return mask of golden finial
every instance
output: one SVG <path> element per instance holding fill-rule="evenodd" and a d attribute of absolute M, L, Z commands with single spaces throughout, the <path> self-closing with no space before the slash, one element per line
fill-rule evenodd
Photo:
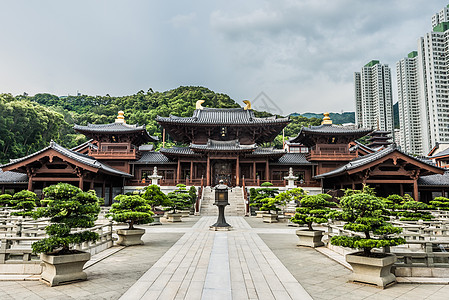
<path fill-rule="evenodd" d="M 126 122 L 124 118 L 124 113 L 123 111 L 119 111 L 118 113 L 117 120 L 116 118 L 115 123 L 123 123 L 125 124 Z"/>
<path fill-rule="evenodd" d="M 330 125 L 332 124 L 332 120 L 330 119 L 329 114 L 330 113 L 326 112 L 322 115 L 324 115 L 322 123 L 322 125 Z"/>
<path fill-rule="evenodd" d="M 196 109 L 202 110 L 204 108 L 201 104 L 205 102 L 205 100 L 198 100 L 196 103 Z"/>
<path fill-rule="evenodd" d="M 252 109 L 251 108 L 251 102 L 249 100 L 245 100 L 242 102 L 246 104 L 246 107 L 245 105 L 244 110 Z"/>

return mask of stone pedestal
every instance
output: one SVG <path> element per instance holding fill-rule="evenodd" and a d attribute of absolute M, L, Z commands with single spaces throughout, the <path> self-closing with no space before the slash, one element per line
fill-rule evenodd
<path fill-rule="evenodd" d="M 61 255 L 52 255 L 43 253 L 40 257 L 43 265 L 43 271 L 40 280 L 44 282 L 50 286 L 58 285 L 64 283 L 68 283 L 73 281 L 86 280 L 87 276 L 83 269 L 84 264 L 91 258 L 91 254 L 87 252 L 80 252 L 80 253 Z"/>
<path fill-rule="evenodd" d="M 141 237 L 145 234 L 145 230 L 143 229 L 117 229 L 117 234 L 119 238 L 117 242 L 118 245 L 127 246 L 137 245 L 141 245 L 145 243 L 141 240 Z"/>
<path fill-rule="evenodd" d="M 317 247 L 322 246 L 325 244 L 322 242 L 323 232 L 324 231 L 316 230 L 301 229 L 296 231 L 296 235 L 297 235 L 299 239 L 298 246 L 305 246 L 314 248 Z"/>
<path fill-rule="evenodd" d="M 293 175 L 293 170 L 291 166 L 289 169 L 289 175 L 283 178 L 288 181 L 287 188 L 288 189 L 292 189 L 297 187 L 294 183 L 298 178 L 298 177 Z"/>
<path fill-rule="evenodd" d="M 147 178 L 151 179 L 151 184 L 154 185 L 158 185 L 158 180 L 162 179 L 162 176 L 157 175 L 157 168 L 155 165 L 153 172 L 153 174 Z"/>
<path fill-rule="evenodd" d="M 385 257 L 370 257 L 362 256 L 363 252 L 355 252 L 357 253 L 346 254 L 346 261 L 350 264 L 353 269 L 353 272 L 350 278 L 350 281 L 357 282 L 367 283 L 376 285 L 383 288 L 389 284 L 396 282 L 396 278 L 394 274 L 391 273 L 391 268 L 396 261 L 396 256 L 393 254 L 385 254 L 384 253 Z"/>

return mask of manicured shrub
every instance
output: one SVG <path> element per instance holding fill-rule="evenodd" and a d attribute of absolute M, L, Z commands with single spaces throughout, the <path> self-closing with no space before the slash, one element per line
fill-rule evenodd
<path fill-rule="evenodd" d="M 434 208 L 442 210 L 449 210 L 449 198 L 443 197 L 437 197 L 433 199 L 435 200 L 430 201 L 430 203 L 432 206 Z"/>
<path fill-rule="evenodd" d="M 344 226 L 344 229 L 362 233 L 362 236 L 333 236 L 330 241 L 332 245 L 340 246 L 358 249 L 363 249 L 364 256 L 372 256 L 371 250 L 374 248 L 379 248 L 387 246 L 394 246 L 404 244 L 405 239 L 393 236 L 399 233 L 403 230 L 386 222 L 385 217 L 382 215 L 385 208 L 384 203 L 378 198 L 375 195 L 361 192 L 354 193 L 348 192 L 340 201 L 341 212 L 333 212 L 330 216 L 335 219 L 343 220 L 347 222 Z"/>
<path fill-rule="evenodd" d="M 142 197 L 138 195 L 119 195 L 114 198 L 117 202 L 113 203 L 109 212 L 105 217 L 111 217 L 114 221 L 122 223 L 127 223 L 130 230 L 135 229 L 133 225 L 143 224 L 147 224 L 153 222 L 152 214 L 153 216 L 152 208 L 150 202 L 146 200 Z"/>
<path fill-rule="evenodd" d="M 192 200 L 190 195 L 187 190 L 185 185 L 183 184 L 178 184 L 176 190 L 167 194 L 169 201 L 168 205 L 169 209 L 167 210 L 173 210 L 173 213 L 176 213 L 176 210 L 184 210 L 189 209 L 192 205 Z"/>
<path fill-rule="evenodd" d="M 6 194 L 1 194 L 0 197 L 0 207 L 10 206 L 11 205 L 12 197 L 13 199 L 12 195 Z"/>
<path fill-rule="evenodd" d="M 309 230 L 313 230 L 312 224 L 314 223 L 319 224 L 328 222 L 328 216 L 331 211 L 330 207 L 336 206 L 335 204 L 329 201 L 332 197 L 327 194 L 319 194 L 317 195 L 308 195 L 303 197 L 300 201 L 300 207 L 296 208 L 296 214 L 291 218 L 291 222 L 298 224 L 307 224 Z"/>
<path fill-rule="evenodd" d="M 12 212 L 11 215 L 24 216 L 32 216 L 34 212 L 33 211 L 33 210 L 36 206 L 36 202 L 40 201 L 39 200 L 36 194 L 33 192 L 26 190 L 22 190 L 22 191 L 15 193 L 13 197 L 12 198 L 11 202 L 13 206 L 12 208 L 13 210 L 17 210 L 19 211 Z"/>
<path fill-rule="evenodd" d="M 150 185 L 146 187 L 144 193 L 140 196 L 144 199 L 147 200 L 152 207 L 154 211 L 155 206 L 169 206 L 170 202 L 166 194 L 163 193 L 158 185 Z"/>
<path fill-rule="evenodd" d="M 85 231 L 71 234 L 71 230 L 75 228 L 89 228 L 94 226 L 99 214 L 100 210 L 98 199 L 94 191 L 84 192 L 80 189 L 72 185 L 64 183 L 59 184 L 46 187 L 43 192 L 48 206 L 38 208 L 33 215 L 34 218 L 49 217 L 52 224 L 46 227 L 46 232 L 49 237 L 41 240 L 32 244 L 33 253 L 47 253 L 56 252 L 60 254 L 66 254 L 71 253 L 70 244 L 77 244 L 90 241 L 96 241 L 99 236 L 96 232 Z"/>

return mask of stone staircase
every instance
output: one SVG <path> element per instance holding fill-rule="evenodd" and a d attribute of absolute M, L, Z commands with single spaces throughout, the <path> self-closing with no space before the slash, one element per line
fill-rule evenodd
<path fill-rule="evenodd" d="M 225 216 L 245 216 L 245 205 L 243 196 L 243 192 L 241 187 L 235 187 L 228 191 L 228 200 L 230 205 L 226 206 L 225 211 Z M 200 213 L 203 216 L 218 216 L 218 207 L 212 204 L 215 202 L 215 191 L 210 187 L 205 187 L 203 197 L 201 204 Z"/>

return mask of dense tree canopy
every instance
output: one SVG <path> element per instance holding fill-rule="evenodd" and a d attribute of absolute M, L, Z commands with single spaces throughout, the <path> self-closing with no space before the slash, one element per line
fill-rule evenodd
<path fill-rule="evenodd" d="M 72 128 L 74 124 L 86 125 L 87 123 L 98 124 L 110 123 L 114 121 L 119 110 L 124 110 L 127 124 L 146 124 L 147 131 L 152 135 L 162 137 L 162 130 L 155 120 L 157 115 L 162 116 L 176 115 L 183 117 L 192 116 L 197 100 L 206 100 L 202 105 L 206 107 L 223 108 L 241 107 L 227 95 L 214 92 L 204 87 L 181 87 L 163 92 L 154 92 L 151 88 L 146 92 L 140 91 L 133 95 L 117 97 L 107 96 L 91 96 L 85 95 L 61 97 L 49 94 L 37 94 L 33 96 L 13 96 L 9 94 L 0 94 L 0 163 L 7 163 L 9 159 L 21 157 L 39 150 L 48 145 L 51 139 L 66 147 L 71 148 L 85 141 L 84 135 L 78 134 Z M 285 128 L 285 137 L 295 137 L 302 126 L 319 125 L 322 119 L 299 117 L 292 117 L 292 122 Z M 282 137 L 280 134 L 275 140 L 270 146 L 282 147 Z M 266 112 L 256 112 L 256 116 L 261 117 L 272 115 Z"/>

